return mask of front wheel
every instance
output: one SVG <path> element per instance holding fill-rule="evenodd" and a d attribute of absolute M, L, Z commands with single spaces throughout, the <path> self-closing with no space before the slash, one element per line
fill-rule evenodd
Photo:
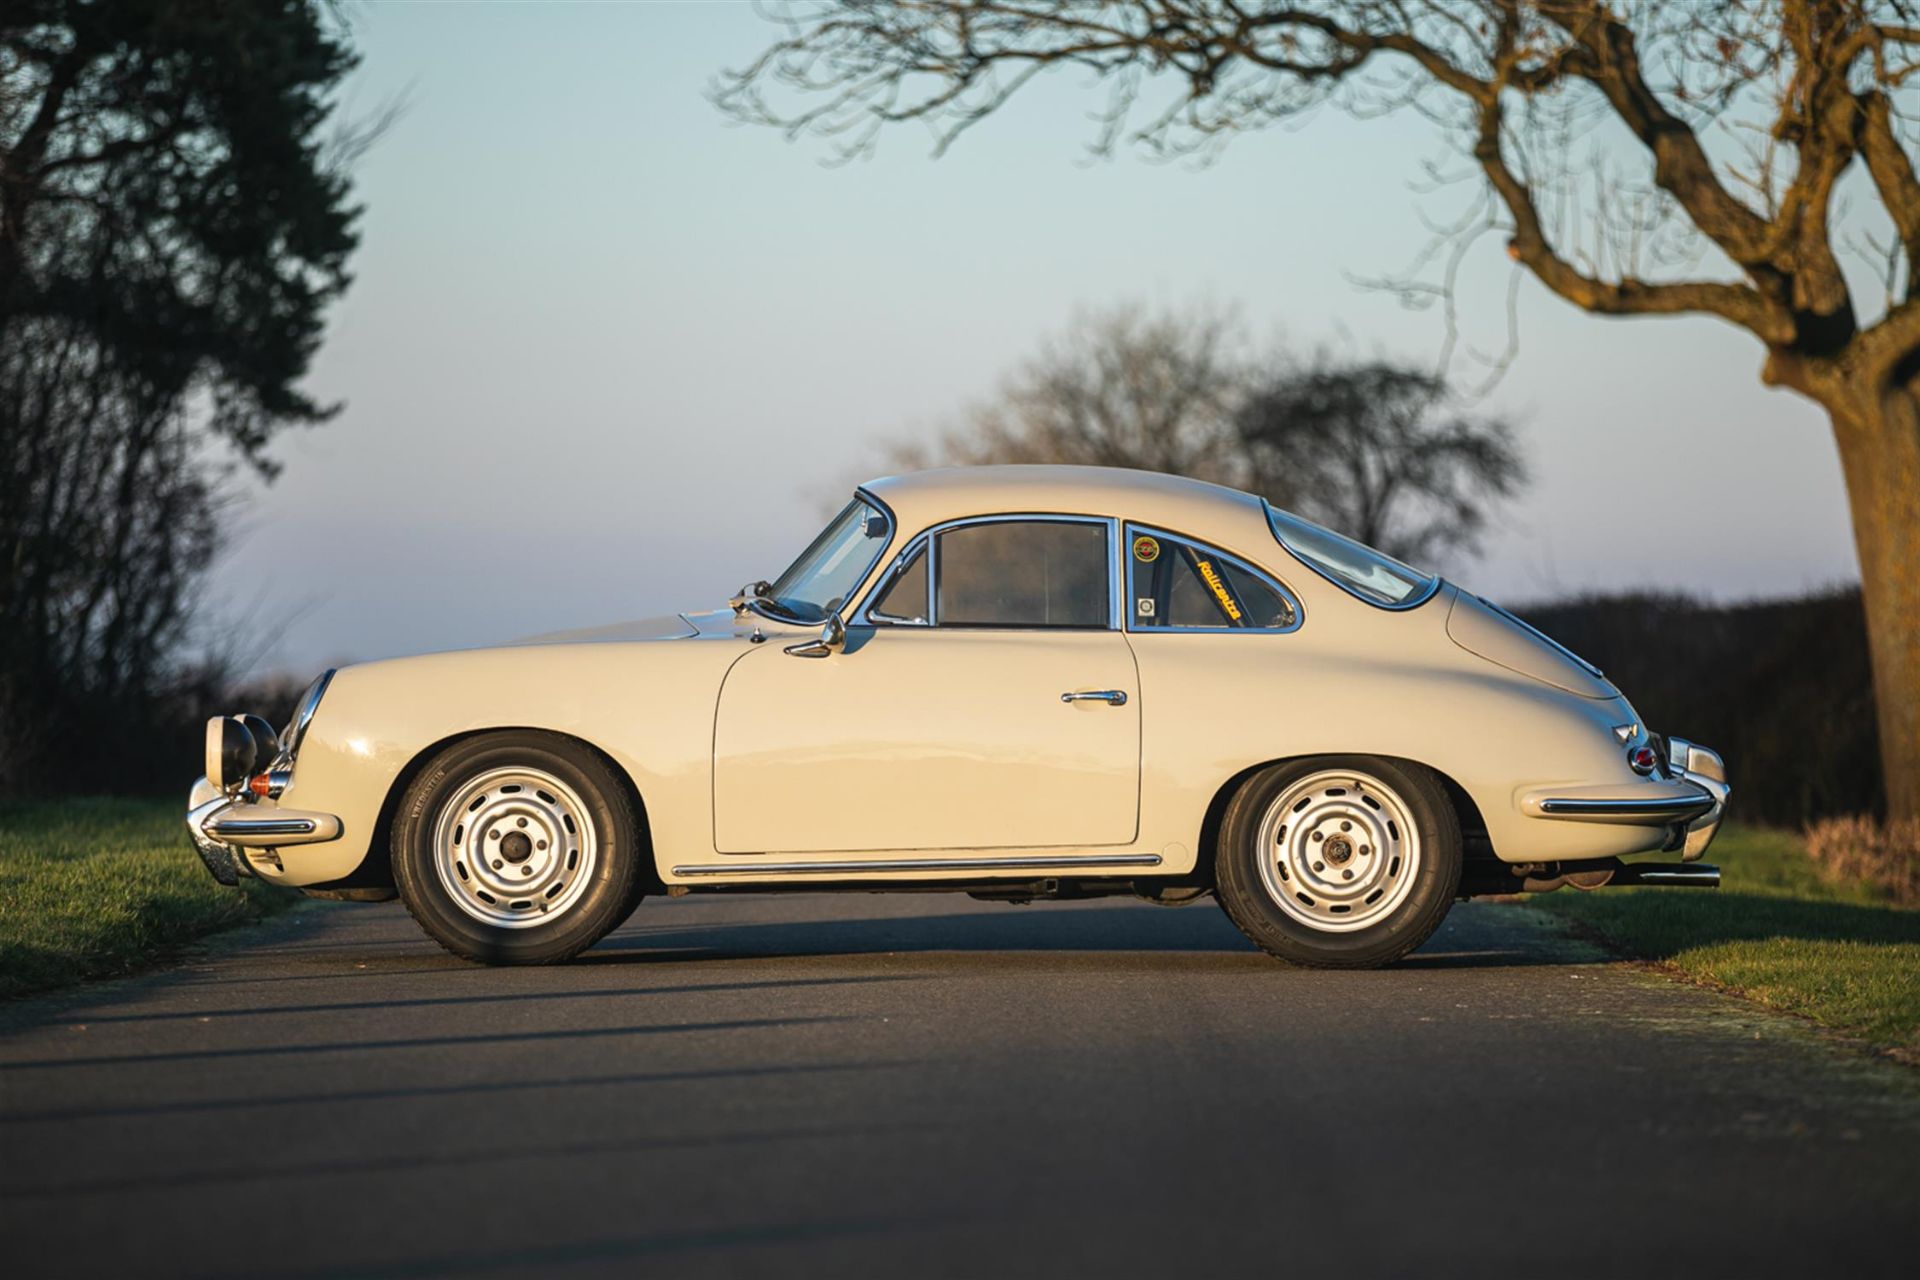
<path fill-rule="evenodd" d="M 1233 922 L 1264 951 L 1296 964 L 1328 968 L 1367 968 L 1393 963 L 1421 945 L 1439 927 L 1457 892 L 1463 862 L 1459 820 L 1433 772 L 1413 763 L 1350 755 L 1297 761 L 1272 766 L 1251 777 L 1232 798 L 1223 816 L 1216 856 L 1217 897 Z"/>
<path fill-rule="evenodd" d="M 626 791 L 600 756 L 577 741 L 545 733 L 515 732 L 484 735 L 453 744 L 436 756 L 409 787 L 395 819 L 392 847 L 393 876 L 406 907 L 427 933 L 449 951 L 465 959 L 494 964 L 543 964 L 566 960 L 604 937 L 637 907 L 644 885 L 640 820 Z"/>

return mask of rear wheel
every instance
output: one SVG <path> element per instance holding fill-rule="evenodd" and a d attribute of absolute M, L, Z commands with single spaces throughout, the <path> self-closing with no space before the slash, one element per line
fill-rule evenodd
<path fill-rule="evenodd" d="M 1236 793 L 1223 816 L 1216 856 L 1217 897 L 1237 926 L 1262 949 L 1289 962 L 1313 967 L 1362 968 L 1392 963 L 1424 943 L 1442 921 L 1457 892 L 1462 862 L 1462 843 L 1457 817 L 1433 773 L 1415 764 L 1370 757 L 1326 757 L 1275 765 L 1253 776 Z"/>
<path fill-rule="evenodd" d="M 486 734 L 451 745 L 434 758 L 407 790 L 395 822 L 391 860 L 400 895 L 419 924 L 446 949 L 466 959 L 497 964 L 542 964 L 566 960 L 605 936 L 632 912 L 644 889 L 640 822 L 626 791 L 601 757 L 577 741 L 542 732 Z"/>

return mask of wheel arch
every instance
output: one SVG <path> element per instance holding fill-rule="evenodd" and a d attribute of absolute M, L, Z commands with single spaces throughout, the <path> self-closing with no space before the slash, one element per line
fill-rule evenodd
<path fill-rule="evenodd" d="M 1384 753 L 1362 752 L 1305 753 L 1268 759 L 1246 766 L 1222 782 L 1208 804 L 1201 824 L 1196 866 L 1208 884 L 1214 882 L 1220 824 L 1230 800 L 1250 778 L 1268 768 L 1297 761 L 1321 759 L 1331 755 L 1367 755 L 1399 764 L 1419 767 L 1434 775 L 1454 810 L 1463 838 L 1463 856 L 1468 860 L 1495 858 L 1483 812 L 1464 787 L 1443 770 L 1417 759 Z"/>
<path fill-rule="evenodd" d="M 392 824 L 403 796 L 420 773 L 439 753 L 458 743 L 495 733 L 534 733 L 565 739 L 591 751 L 606 767 L 632 803 L 639 820 L 644 872 L 650 881 L 659 883 L 646 800 L 631 773 L 617 760 L 597 744 L 578 735 L 537 725 L 505 724 L 467 729 L 445 736 L 417 750 L 395 776 L 384 796 L 362 864 L 349 876 L 324 888 L 391 887 L 395 884 L 391 861 Z"/>

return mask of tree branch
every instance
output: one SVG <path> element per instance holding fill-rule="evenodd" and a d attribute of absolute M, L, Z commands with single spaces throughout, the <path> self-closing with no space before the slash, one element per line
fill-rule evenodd
<path fill-rule="evenodd" d="M 1751 287 L 1735 284 L 1704 282 L 1656 284 L 1627 277 L 1612 283 L 1581 272 L 1556 253 L 1543 228 L 1531 189 L 1509 168 L 1502 151 L 1504 108 L 1498 92 L 1490 92 L 1481 100 L 1474 156 L 1514 223 L 1508 251 L 1556 294 L 1588 311 L 1609 315 L 1702 313 L 1716 315 L 1741 325 L 1771 345 L 1790 341 L 1794 335 L 1793 319 L 1786 309 Z"/>

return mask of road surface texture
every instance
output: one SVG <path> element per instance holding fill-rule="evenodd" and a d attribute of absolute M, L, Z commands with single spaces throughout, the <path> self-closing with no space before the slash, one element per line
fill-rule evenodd
<path fill-rule="evenodd" d="M 1283 1273 L 1359 1276 L 1912 1276 L 1920 1254 L 1920 1074 L 1831 1046 L 1795 1022 L 1601 958 L 1519 907 L 1472 904 L 1411 960 L 1383 973 L 1292 971 L 1253 952 L 1210 902 L 1175 910 L 1126 901 L 1012 907 L 941 895 L 801 896 L 649 900 L 630 924 L 575 964 L 544 970 L 481 970 L 454 961 L 423 938 L 398 906 L 314 907 L 190 967 L 0 1011 L 0 1246 L 6 1275 L 423 1276 L 1170 1276 Z"/>

